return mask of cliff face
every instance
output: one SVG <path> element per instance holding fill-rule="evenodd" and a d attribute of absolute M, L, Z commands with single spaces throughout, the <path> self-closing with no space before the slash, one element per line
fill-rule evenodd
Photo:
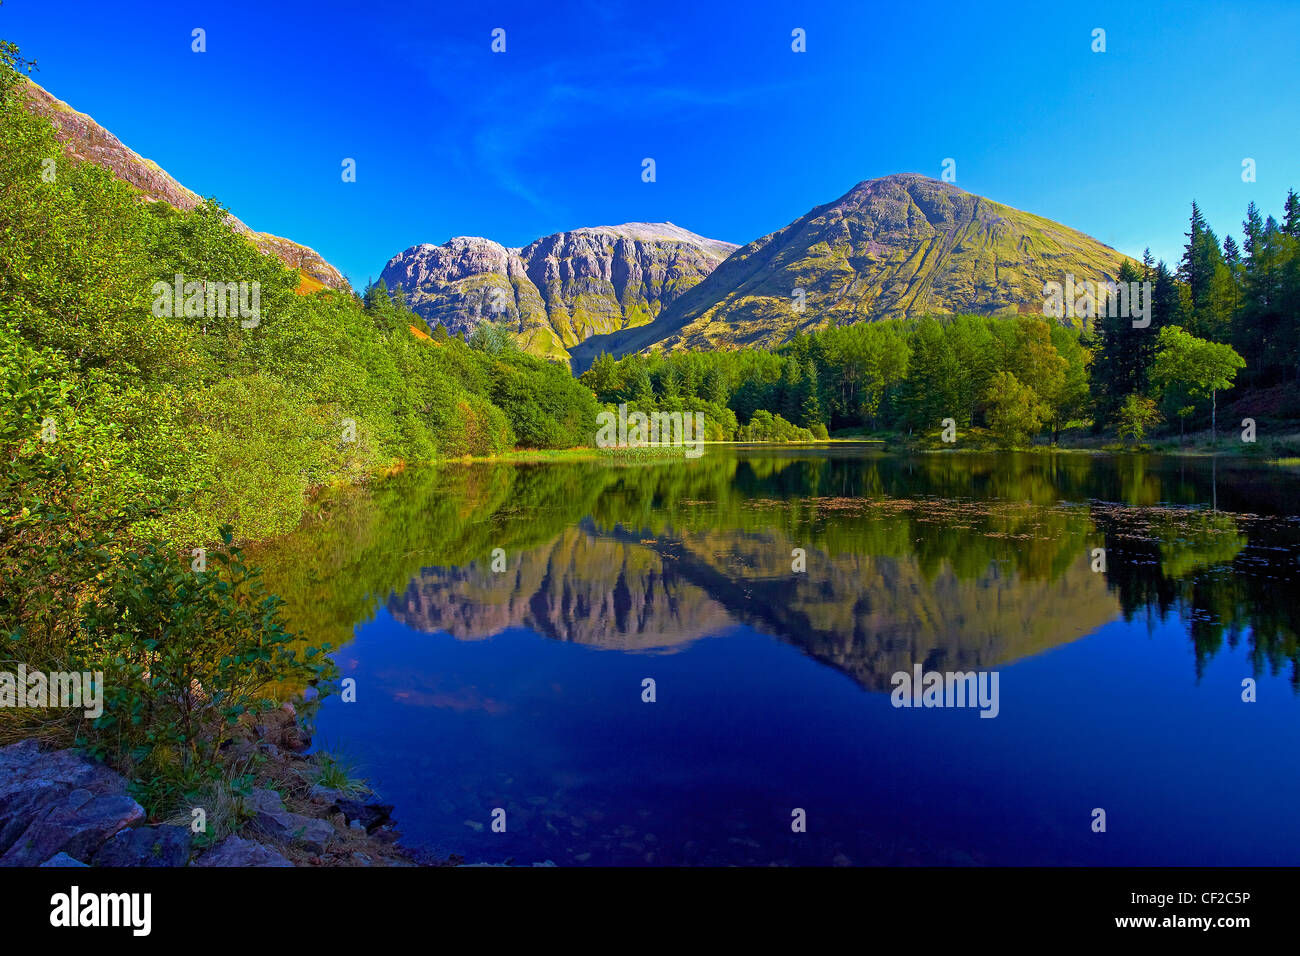
<path fill-rule="evenodd" d="M 706 276 L 737 247 L 732 244 L 703 238 L 671 224 L 628 223 L 620 226 L 584 228 L 543 237 L 522 248 L 508 248 L 486 238 L 456 237 L 441 245 L 424 244 L 410 248 L 391 259 L 381 274 L 389 289 L 403 289 L 412 308 L 431 325 L 441 324 L 454 334 L 467 334 L 483 321 L 499 321 L 516 334 L 522 347 L 537 354 L 564 359 L 569 348 L 589 337 L 647 324 Z"/>
<path fill-rule="evenodd" d="M 155 163 L 138 155 L 92 118 L 75 110 L 30 80 L 23 81 L 30 111 L 49 120 L 68 153 L 75 158 L 96 164 L 139 191 L 143 200 L 164 201 L 176 208 L 186 210 L 192 209 L 202 201 L 201 197 L 177 181 Z M 281 237 L 255 231 L 234 216 L 227 218 L 233 228 L 244 234 L 264 253 L 278 256 L 288 267 L 300 269 L 304 278 L 302 291 L 313 291 L 323 286 L 339 289 L 348 288 L 348 283 L 341 273 L 310 248 Z"/>
<path fill-rule="evenodd" d="M 778 345 L 798 332 L 857 321 L 961 313 L 1042 312 L 1044 281 L 1063 282 L 1066 273 L 1096 282 L 1114 277 L 1124 255 L 1073 229 L 917 174 L 900 174 L 862 182 L 837 200 L 814 209 L 794 222 L 739 249 L 705 279 L 675 301 L 651 325 L 588 340 L 571 352 L 575 371 L 583 371 L 602 350 L 618 356 L 650 347 L 706 349 Z"/>

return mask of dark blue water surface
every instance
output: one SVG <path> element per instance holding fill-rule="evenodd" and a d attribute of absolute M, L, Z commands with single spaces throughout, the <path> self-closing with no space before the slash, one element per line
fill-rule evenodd
<path fill-rule="evenodd" d="M 1275 468 L 1133 457 L 935 455 L 910 461 L 837 447 L 829 450 L 712 452 L 700 460 L 615 468 L 601 463 L 462 466 L 411 476 L 335 502 L 272 556 L 300 625 L 347 643 L 335 655 L 342 675 L 356 680 L 357 702 L 327 698 L 317 718 L 317 743 L 347 756 L 395 810 L 405 844 L 470 860 L 586 864 L 1294 864 L 1300 861 L 1300 698 L 1297 694 L 1297 511 L 1294 476 Z M 919 663 L 925 670 L 998 672 L 999 714 L 990 720 L 971 708 L 901 708 L 891 705 L 891 678 Z M 806 812 L 806 833 L 791 832 L 793 810 Z M 655 680 L 656 701 L 643 702 L 643 679 Z M 1105 810 L 1106 832 L 1093 832 L 1094 809 Z M 504 809 L 505 832 L 492 831 L 494 809 Z M 793 550 L 804 549 L 806 570 L 792 570 Z M 1244 679 L 1254 680 L 1255 702 L 1242 701 Z"/>

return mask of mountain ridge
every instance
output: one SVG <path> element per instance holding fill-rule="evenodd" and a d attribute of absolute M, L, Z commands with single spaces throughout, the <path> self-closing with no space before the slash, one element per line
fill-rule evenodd
<path fill-rule="evenodd" d="M 916 173 L 901 173 L 859 182 L 843 195 L 739 249 L 649 325 L 586 339 L 570 351 L 572 369 L 579 374 L 602 352 L 620 356 L 654 347 L 696 349 L 778 345 L 798 332 L 858 321 L 958 313 L 1041 312 L 1043 281 L 1063 279 L 1066 272 L 1095 281 L 1113 279 L 1125 255 L 1077 230 Z"/>
<path fill-rule="evenodd" d="M 67 152 L 75 158 L 100 166 L 139 192 L 147 202 L 164 201 L 178 209 L 190 210 L 203 201 L 202 197 L 179 182 L 155 162 L 138 154 L 90 116 L 76 110 L 28 78 L 23 78 L 23 88 L 30 111 L 50 121 L 57 137 Z M 342 273 L 311 248 L 288 239 L 254 230 L 232 214 L 227 213 L 227 221 L 237 231 L 245 235 L 264 253 L 277 256 L 290 268 L 300 269 L 304 280 L 298 291 L 311 292 L 323 287 L 346 289 L 350 287 Z"/>

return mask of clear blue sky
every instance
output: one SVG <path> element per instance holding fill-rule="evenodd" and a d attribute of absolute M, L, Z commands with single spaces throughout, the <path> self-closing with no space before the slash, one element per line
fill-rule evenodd
<path fill-rule="evenodd" d="M 602 0 L 580 3 L 439 3 L 381 0 L 140 0 L 127 4 L 66 0 L 4 0 L 0 30 L 41 66 L 34 78 L 200 194 L 215 195 L 252 227 L 311 245 L 360 285 L 411 244 L 479 234 L 512 246 L 575 226 L 666 220 L 710 237 L 742 243 L 769 233 L 865 179 L 906 170 L 939 176 L 944 157 L 957 159 L 957 186 L 1083 230 L 1125 252 L 1177 259 L 1191 199 L 1196 198 L 1217 232 L 1238 234 L 1248 200 L 1277 215 L 1288 187 L 1300 187 L 1300 3 L 735 3 Z M 1257 160 L 1257 183 L 1241 182 L 1242 158 Z M 194 27 L 206 29 L 207 53 L 190 52 Z M 644 157 L 657 160 L 657 183 L 641 182 Z M 495 27 L 506 29 L 506 54 L 489 51 Z M 791 52 L 791 30 L 806 30 L 807 53 Z M 357 183 L 341 182 L 343 158 L 357 161 Z M 1106 29 L 1106 53 L 1090 50 L 1095 27 Z"/>

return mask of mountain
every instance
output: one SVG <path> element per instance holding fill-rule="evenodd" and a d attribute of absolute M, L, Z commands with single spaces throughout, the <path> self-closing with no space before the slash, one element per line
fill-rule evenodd
<path fill-rule="evenodd" d="M 466 334 L 480 323 L 496 318 L 516 333 L 522 347 L 536 354 L 565 359 L 568 349 L 588 337 L 648 324 L 716 268 L 738 246 L 699 236 L 670 223 L 630 223 L 577 229 L 543 237 L 522 248 L 509 248 L 483 237 L 456 237 L 441 245 L 423 244 L 409 248 L 389 261 L 380 276 L 391 290 L 403 289 L 409 305 L 432 326 L 440 323 L 454 334 Z"/>
<path fill-rule="evenodd" d="M 140 192 L 142 198 L 148 201 L 163 201 L 179 209 L 188 210 L 199 204 L 203 199 L 169 175 L 155 163 L 134 152 L 92 118 L 75 110 L 29 79 L 23 83 L 30 111 L 49 120 L 67 152 L 75 158 L 99 165 Z M 303 280 L 300 292 L 314 291 L 324 286 L 340 289 L 348 288 L 348 283 L 341 273 L 312 249 L 284 238 L 254 231 L 234 216 L 227 216 L 231 226 L 248 237 L 263 253 L 275 255 L 289 267 L 301 270 Z"/>
<path fill-rule="evenodd" d="M 706 349 L 777 345 L 800 331 L 865 320 L 957 313 L 1042 312 L 1044 281 L 1064 281 L 1065 273 L 1095 281 L 1113 278 L 1126 256 L 1080 232 L 918 174 L 898 174 L 860 183 L 839 199 L 816 208 L 790 224 L 739 249 L 695 287 L 670 304 L 652 324 L 588 339 L 570 351 L 575 372 L 584 371 L 601 351 L 619 356 L 651 347 Z M 794 290 L 803 289 L 804 309 L 797 310 Z"/>

